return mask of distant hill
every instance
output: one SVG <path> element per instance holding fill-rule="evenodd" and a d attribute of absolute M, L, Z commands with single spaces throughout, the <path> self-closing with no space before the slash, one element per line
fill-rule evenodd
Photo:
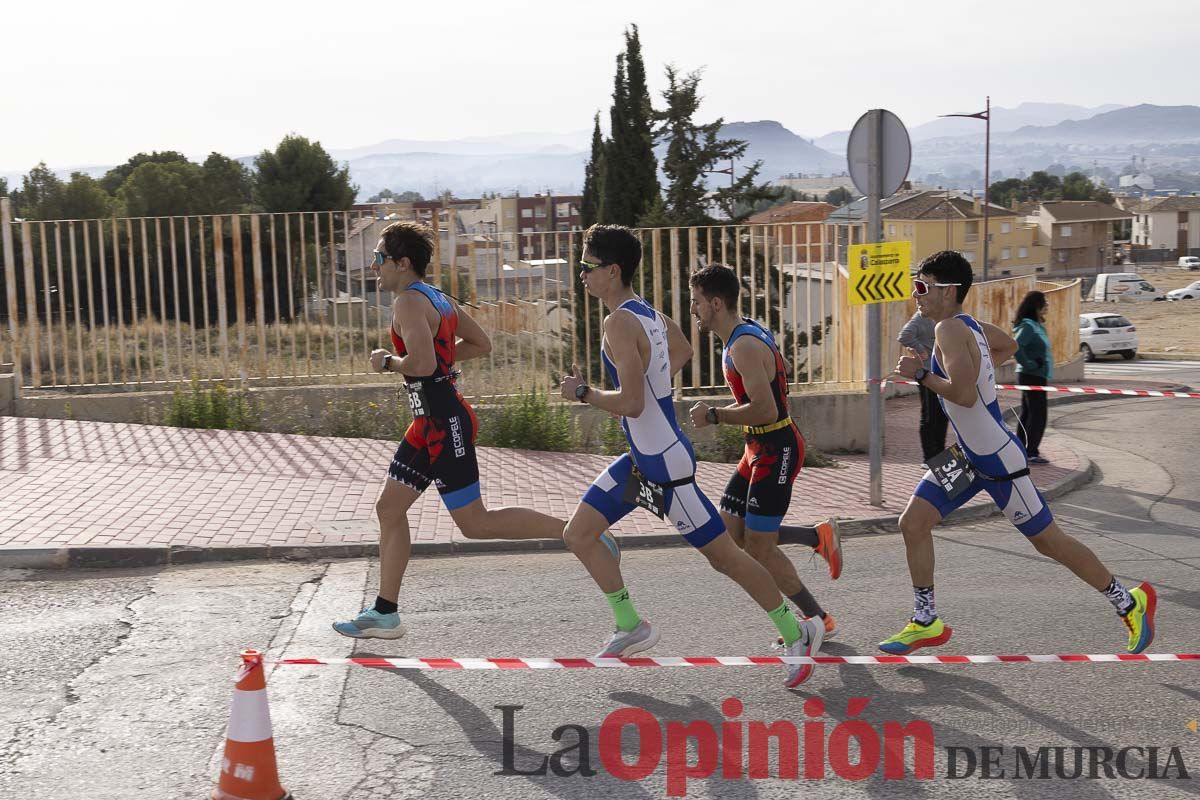
<path fill-rule="evenodd" d="M 1200 141 L 1200 106 L 1162 106 L 1142 104 L 1095 115 L 1089 119 L 1064 121 L 1051 126 L 1025 126 L 1003 137 L 1006 142 L 1057 142 L 1061 143 L 1119 145 L 1126 144 Z"/>
<path fill-rule="evenodd" d="M 468 137 L 450 140 L 420 140 L 392 139 L 366 146 L 330 150 L 331 156 L 340 161 L 347 161 L 371 155 L 414 153 L 437 153 L 451 155 L 473 155 L 551 153 L 578 152 L 590 149 L 591 131 L 582 130 L 563 134 L 534 132 L 499 135 Z"/>
<path fill-rule="evenodd" d="M 814 139 L 813 142 L 816 146 L 835 154 L 845 154 L 850 133 L 850 130 L 846 130 L 836 131 Z"/>
<path fill-rule="evenodd" d="M 1084 120 L 1099 114 L 1123 108 L 1119 105 L 1109 104 L 1090 108 L 1072 104 L 1027 102 L 1012 108 L 994 106 L 991 110 L 993 136 L 999 133 L 1015 131 L 1025 126 L 1050 126 L 1068 120 Z M 984 127 L 981 121 L 963 118 L 939 118 L 914 126 L 908 120 L 910 137 L 914 144 L 935 139 L 958 137 L 983 139 Z M 816 145 L 833 153 L 844 154 L 850 131 L 844 130 L 826 134 L 813 140 Z M 983 108 L 959 109 L 964 113 L 975 113 Z"/>
<path fill-rule="evenodd" d="M 772 180 L 789 173 L 810 172 L 826 173 L 845 169 L 844 158 L 814 145 L 786 128 L 777 121 L 765 120 L 752 122 L 731 122 L 724 125 L 719 133 L 722 138 L 733 138 L 746 140 L 750 144 L 741 163 L 749 164 L 760 158 L 764 163 L 761 176 L 764 180 Z"/>
<path fill-rule="evenodd" d="M 576 193 L 582 190 L 583 170 L 589 154 L 590 140 L 574 148 L 582 134 L 517 134 L 431 142 L 411 140 L 392 140 L 365 147 L 331 151 L 334 158 L 348 162 L 353 180 L 361 186 L 360 197 L 368 197 L 385 188 L 418 191 L 427 196 L 448 188 L 460 196 L 474 196 L 482 192 L 545 191 Z M 765 161 L 761 180 L 770 180 L 792 172 L 826 172 L 844 169 L 843 158 L 817 147 L 775 121 L 729 122 L 721 128 L 720 137 L 744 139 L 749 143 L 746 155 L 736 164 L 737 173 L 757 159 Z M 709 184 L 714 185 L 727 181 L 726 176 L 710 175 Z M 665 144 L 657 153 L 661 160 Z"/>
<path fill-rule="evenodd" d="M 440 153 L 403 153 L 368 155 L 348 161 L 352 180 L 360 186 L 359 199 L 365 199 L 384 189 L 399 191 L 415 190 L 428 197 L 448 188 L 459 197 L 477 197 L 482 192 L 519 192 L 526 194 L 548 190 L 555 193 L 572 194 L 581 191 L 586 153 L 582 152 L 564 153 L 459 155 Z"/>
<path fill-rule="evenodd" d="M 993 106 L 991 110 L 991 126 L 992 134 L 1014 131 L 1027 126 L 1052 126 L 1068 120 L 1085 120 L 1100 114 L 1123 108 L 1122 106 L 1111 104 L 1090 108 L 1071 104 L 1026 102 L 1012 108 Z M 914 142 L 950 136 L 982 136 L 984 126 L 981 121 L 963 118 L 939 118 L 910 128 L 910 136 Z M 959 109 L 948 109 L 948 113 L 974 113 L 983 110 L 982 104 L 979 108 Z"/>

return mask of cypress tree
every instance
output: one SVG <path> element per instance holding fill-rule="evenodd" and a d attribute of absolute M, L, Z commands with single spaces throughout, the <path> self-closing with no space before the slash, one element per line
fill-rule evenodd
<path fill-rule="evenodd" d="M 605 146 L 599 123 L 599 112 L 595 114 L 590 157 L 585 167 L 585 175 L 581 208 L 581 221 L 584 229 L 600 221 L 605 172 Z"/>
<path fill-rule="evenodd" d="M 623 150 L 628 170 L 628 183 L 624 188 L 628 195 L 632 220 L 640 220 L 651 210 L 656 199 L 660 197 L 656 159 L 653 149 L 653 111 L 646 81 L 646 74 L 637 26 L 633 25 L 625 32 L 626 104 Z"/>
<path fill-rule="evenodd" d="M 617 55 L 617 66 L 614 80 L 613 101 L 610 111 L 610 137 L 605 146 L 603 191 L 599 219 L 603 223 L 633 226 L 637 220 L 632 214 L 632 206 L 628 189 L 629 176 L 626 133 L 628 105 L 628 88 L 625 64 L 625 53 Z"/>

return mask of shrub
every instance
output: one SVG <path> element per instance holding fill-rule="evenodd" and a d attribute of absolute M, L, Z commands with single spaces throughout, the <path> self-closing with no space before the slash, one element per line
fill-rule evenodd
<path fill-rule="evenodd" d="M 176 390 L 173 394 L 171 404 L 167 410 L 165 424 L 176 427 L 234 430 L 256 430 L 259 426 L 259 414 L 246 391 L 229 391 L 223 383 L 216 383 L 211 389 L 200 386 L 198 380 L 193 379 L 190 390 Z"/>
<path fill-rule="evenodd" d="M 697 459 L 705 461 L 721 463 L 736 463 L 741 457 L 744 451 L 745 443 L 745 438 L 740 426 L 734 425 L 721 425 L 716 427 L 713 440 L 693 443 Z"/>
<path fill-rule="evenodd" d="M 571 413 L 564 405 L 551 404 L 546 394 L 535 388 L 527 394 L 523 392 L 513 397 L 506 398 L 495 406 L 480 409 L 478 444 L 484 446 L 563 452 L 571 452 L 574 441 Z"/>

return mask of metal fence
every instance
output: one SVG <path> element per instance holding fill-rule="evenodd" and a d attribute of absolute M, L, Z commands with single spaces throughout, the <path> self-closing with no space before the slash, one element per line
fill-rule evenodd
<path fill-rule="evenodd" d="M 368 353 L 375 347 L 389 348 L 390 296 L 378 293 L 367 268 L 381 228 L 390 222 L 354 211 L 50 221 L 12 221 L 8 200 L 0 200 L 3 337 L 0 360 L 14 362 L 23 388 L 83 391 L 168 388 L 193 380 L 262 383 L 353 381 L 369 379 Z M 771 327 L 792 365 L 794 385 L 814 387 L 863 379 L 825 343 L 834 339 L 841 299 L 835 251 L 821 222 L 638 230 L 645 254 L 634 289 L 681 324 L 696 353 L 676 379 L 676 388 L 698 390 L 722 384 L 719 340 L 696 330 L 687 311 L 687 272 L 717 260 L 734 268 L 747 286 L 741 311 Z M 538 387 L 551 390 L 559 376 L 577 363 L 589 380 L 600 381 L 599 350 L 604 309 L 583 291 L 577 276 L 581 231 L 473 234 L 464 230 L 451 211 L 444 216 L 428 280 L 476 307 L 468 309 L 493 336 L 493 351 L 485 360 L 464 365 L 463 391 L 476 397 Z"/>

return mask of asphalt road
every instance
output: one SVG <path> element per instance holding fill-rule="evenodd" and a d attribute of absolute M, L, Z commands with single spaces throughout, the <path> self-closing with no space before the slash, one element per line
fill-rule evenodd
<path fill-rule="evenodd" d="M 298 799 L 659 797 L 671 787 L 693 797 L 953 797 L 1200 798 L 1200 736 L 1186 725 L 1200 716 L 1200 663 L 823 667 L 798 692 L 782 689 L 782 667 L 416 673 L 359 668 L 278 666 L 268 676 L 281 778 Z M 607 605 L 578 564 L 566 553 L 424 559 L 413 564 L 401 604 L 411 633 L 401 641 L 353 643 L 330 631 L 329 621 L 354 613 L 374 591 L 375 565 L 360 561 L 216 565 L 131 572 L 7 573 L 0 575 L 0 798 L 205 798 L 215 785 L 238 650 L 256 645 L 275 657 L 371 655 L 472 656 L 590 656 L 610 631 Z M 1099 481 L 1053 504 L 1059 519 L 1128 583 L 1149 579 L 1160 591 L 1156 652 L 1200 652 L 1200 497 L 1194 472 L 1200 436 L 1189 401 L 1129 399 L 1074 404 L 1052 409 L 1053 425 L 1071 434 L 1100 470 Z M 1002 520 L 938 531 L 938 608 L 956 632 L 945 653 L 1107 653 L 1123 651 L 1126 632 L 1105 599 L 1035 551 Z M 626 551 L 624 569 L 640 610 L 664 629 L 654 655 L 764 654 L 774 631 L 758 608 L 688 548 Z M 873 654 L 875 643 L 900 628 L 911 608 L 911 592 L 897 535 L 850 539 L 844 576 L 833 584 L 800 548 L 789 549 L 815 593 L 839 619 L 840 632 L 826 654 Z M 800 732 L 800 780 L 781 779 L 774 748 L 767 758 L 771 779 L 692 778 L 683 783 L 682 760 L 720 759 L 706 748 L 682 747 L 684 722 L 699 736 L 731 719 L 748 732 L 753 721 L 792 721 Z M 878 734 L 888 722 L 928 721 L 935 742 L 933 779 L 888 780 L 882 766 L 859 782 L 838 775 L 851 698 L 870 699 L 855 715 Z M 1061 778 L 1016 778 L 1017 748 L 1063 747 L 1069 776 L 1076 747 L 1141 747 L 1124 762 L 1131 775 L 1146 769 L 1154 746 L 1160 771 L 1174 758 L 1164 780 Z M 666 752 L 641 782 L 614 778 L 600 753 L 601 723 L 614 711 L 639 706 L 659 719 Z M 514 706 L 512 761 L 518 771 L 534 770 L 546 755 L 577 744 L 578 728 L 551 735 L 560 725 L 578 725 L 588 734 L 591 776 L 497 775 L 504 763 L 503 705 Z M 978 763 L 970 778 L 948 779 L 947 748 L 970 748 Z M 982 747 L 1002 747 L 1003 778 L 982 778 Z M 805 745 L 804 721 L 823 721 L 827 760 Z M 655 755 L 626 729 L 625 762 Z M 806 759 L 825 761 L 824 778 L 804 779 Z M 741 715 L 724 716 L 721 704 L 732 696 L 743 703 Z M 824 716 L 805 713 L 810 698 L 823 700 Z M 573 753 L 558 764 L 566 772 L 579 768 Z"/>
<path fill-rule="evenodd" d="M 1130 388 L 1139 388 L 1139 381 L 1152 381 L 1156 383 L 1171 383 L 1200 388 L 1200 362 L 1145 359 L 1126 361 L 1118 356 L 1103 356 L 1094 362 L 1085 364 L 1085 380 L 1095 377 L 1120 381 Z"/>

